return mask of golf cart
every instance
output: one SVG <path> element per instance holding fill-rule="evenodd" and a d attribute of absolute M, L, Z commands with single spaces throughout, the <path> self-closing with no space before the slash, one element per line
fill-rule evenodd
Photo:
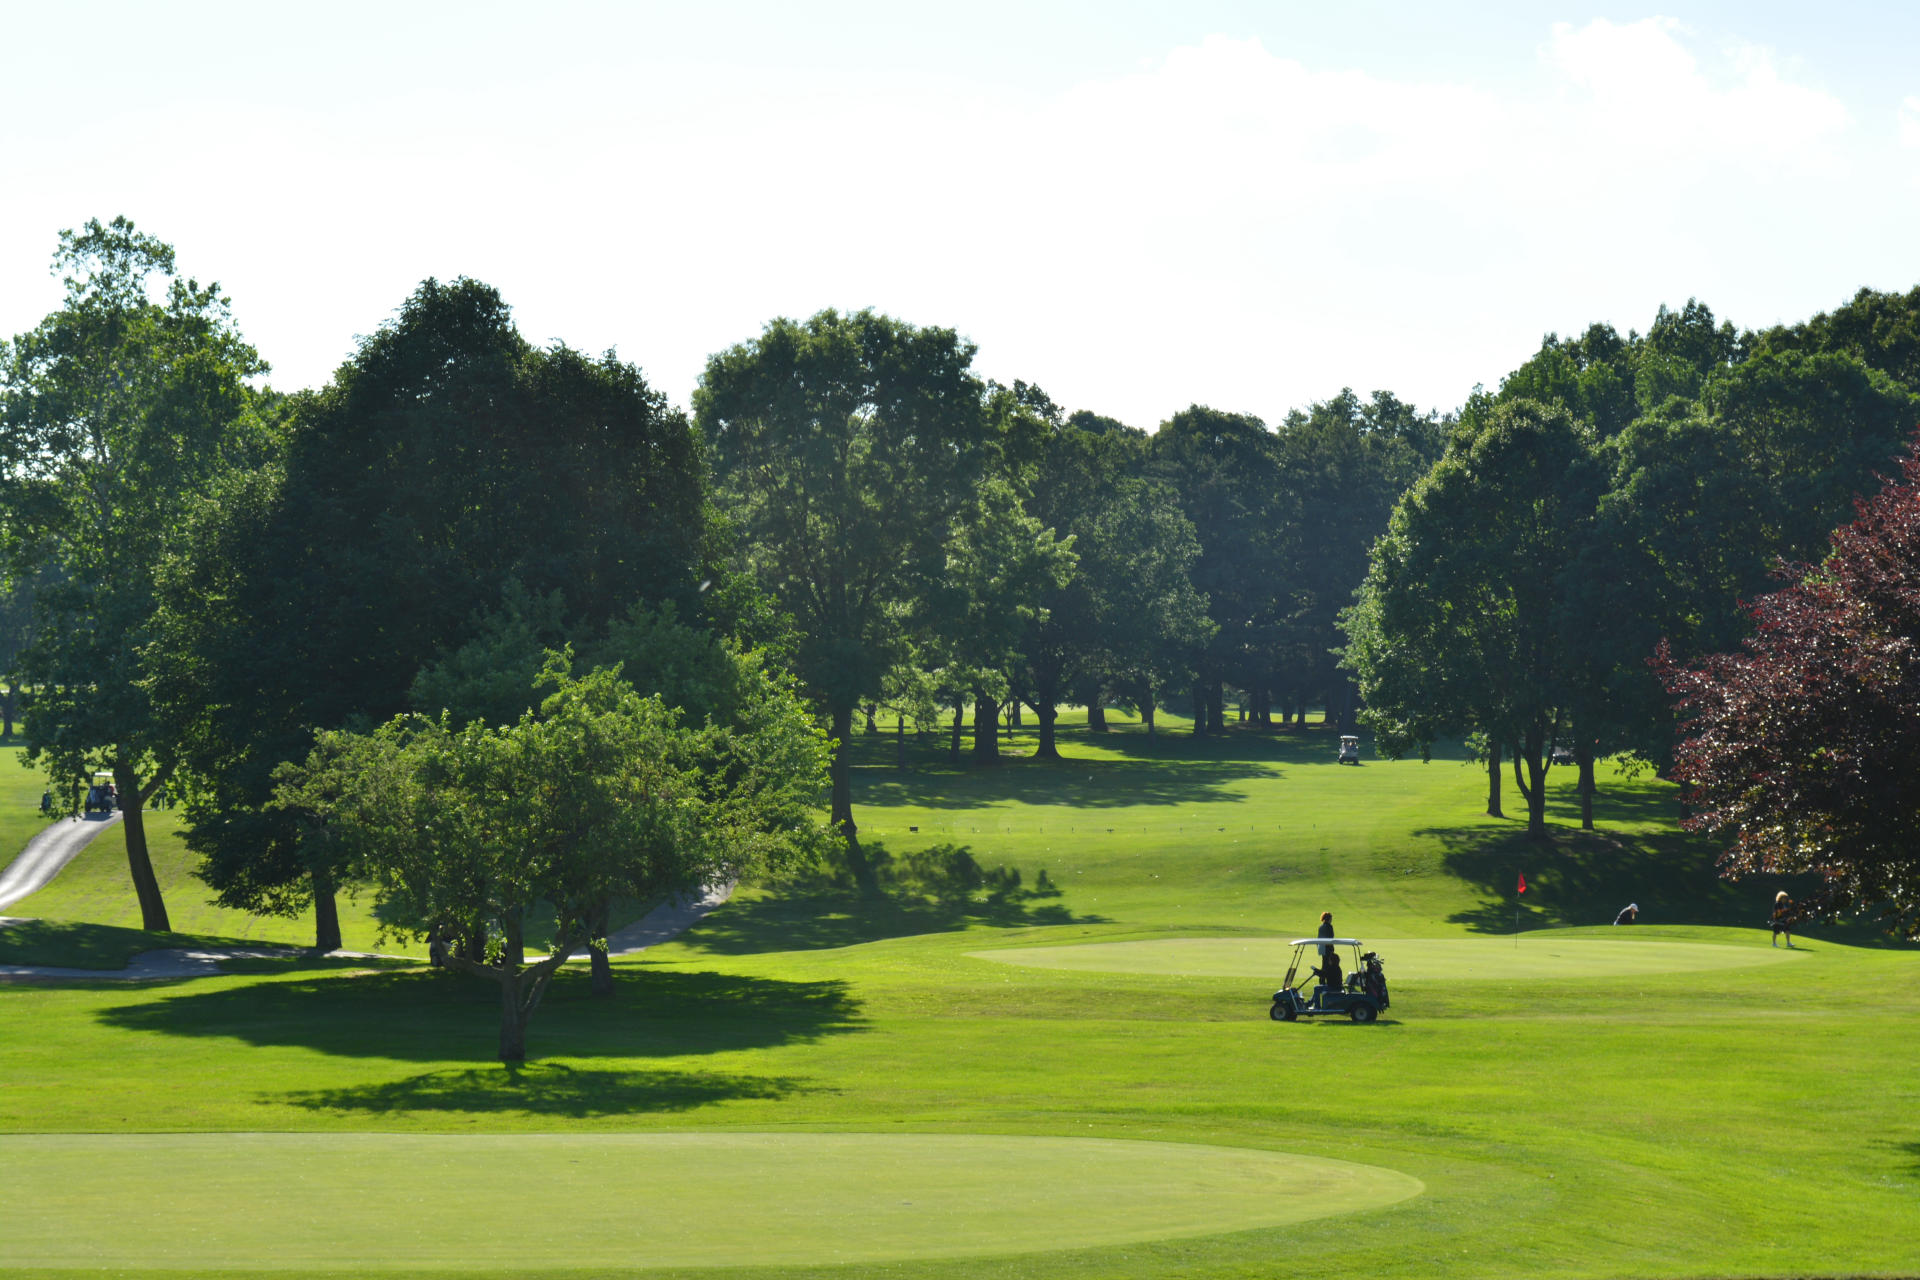
<path fill-rule="evenodd" d="M 1317 937 L 1292 940 L 1293 954 L 1282 988 L 1274 994 L 1270 1015 L 1273 1020 L 1291 1022 L 1303 1016 L 1343 1014 L 1356 1023 L 1371 1023 L 1390 1003 L 1382 962 L 1375 951 L 1360 952 L 1361 943 L 1355 939 Z M 1319 966 L 1311 969 L 1308 977 L 1320 979 L 1309 995 L 1303 995 L 1295 979 L 1311 947 L 1320 958 Z M 1351 971 L 1342 976 L 1338 948 L 1348 948 L 1353 960 Z"/>
<path fill-rule="evenodd" d="M 1341 735 L 1337 758 L 1338 763 L 1345 764 L 1360 765 L 1359 738 L 1355 735 Z"/>
<path fill-rule="evenodd" d="M 113 788 L 113 777 L 111 773 L 102 771 L 94 774 L 86 793 L 84 808 L 86 813 L 90 815 L 96 812 L 105 813 L 113 813 L 116 805 L 116 798 Z"/>

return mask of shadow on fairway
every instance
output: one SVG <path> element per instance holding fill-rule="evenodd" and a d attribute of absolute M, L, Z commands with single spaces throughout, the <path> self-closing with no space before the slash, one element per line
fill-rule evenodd
<path fill-rule="evenodd" d="M 1068 759 L 1054 761 L 1006 759 L 996 766 L 951 766 L 944 763 L 905 772 L 879 767 L 855 769 L 856 817 L 859 805 L 916 806 L 932 809 L 963 809 L 1011 802 L 1036 806 L 1058 805 L 1084 809 L 1240 801 L 1246 797 L 1228 788 L 1230 784 L 1255 777 L 1276 778 L 1282 776 L 1273 764 L 1241 759 L 1198 760 L 1156 759 L 1151 762 Z"/>
<path fill-rule="evenodd" d="M 109 1026 L 149 1033 L 229 1039 L 256 1045 L 295 1046 L 329 1054 L 420 1061 L 491 1057 L 497 1041 L 499 988 L 477 979 L 444 971 L 416 970 L 404 972 L 293 978 L 173 994 L 147 993 L 147 999 L 104 1009 L 97 1016 Z M 591 997 L 585 972 L 565 972 L 554 982 L 528 1029 L 528 1049 L 533 1058 L 674 1057 L 807 1042 L 862 1028 L 859 1002 L 837 981 L 801 982 L 665 969 L 643 964 L 616 966 L 616 995 L 610 1000 Z"/>
<path fill-rule="evenodd" d="M 794 1077 L 760 1077 L 711 1072 L 582 1070 L 562 1063 L 534 1063 L 521 1066 L 505 1065 L 433 1072 L 382 1084 L 292 1093 L 274 1099 L 317 1112 L 352 1113 L 432 1112 L 509 1113 L 576 1118 L 682 1111 L 729 1100 L 780 1100 L 811 1089 Z"/>
<path fill-rule="evenodd" d="M 783 889 L 775 896 L 747 901 L 736 900 L 708 916 L 679 940 L 690 948 L 717 954 L 752 954 L 784 951 L 829 949 L 892 938 L 958 931 L 975 924 L 1004 928 L 1050 925 L 1107 923 L 1105 916 L 1075 913 L 1056 901 L 1026 898 L 944 903 L 910 895 L 863 895 L 851 889 L 827 888 Z"/>
<path fill-rule="evenodd" d="M 43 965 L 111 971 L 124 969 L 134 956 L 149 950 L 188 947 L 259 947 L 261 942 L 190 934 L 153 932 L 125 927 L 52 919 L 19 919 L 0 927 L 0 963 Z"/>
<path fill-rule="evenodd" d="M 1677 833 L 1627 835 L 1603 829 L 1590 833 L 1549 824 L 1550 839 L 1545 844 L 1527 839 L 1521 821 L 1507 824 L 1423 830 L 1415 833 L 1441 842 L 1443 867 L 1485 895 L 1486 901 L 1448 917 L 1479 933 L 1506 934 L 1515 930 L 1517 877 L 1524 872 L 1529 889 L 1518 902 L 1521 929 L 1608 925 L 1628 902 L 1640 905 L 1639 923 L 1759 927 L 1765 924 L 1772 896 L 1782 886 L 1799 898 L 1815 886 L 1806 878 L 1754 877 L 1735 885 L 1720 878 L 1715 865 L 1719 847 L 1703 838 Z M 1873 931 L 1856 926 L 1821 925 L 1816 932 L 1871 942 Z"/>

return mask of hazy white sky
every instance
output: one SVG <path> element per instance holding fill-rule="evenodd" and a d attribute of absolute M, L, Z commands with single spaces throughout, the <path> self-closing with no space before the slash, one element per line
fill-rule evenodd
<path fill-rule="evenodd" d="M 0 334 L 28 329 L 60 299 L 46 266 L 58 229 L 122 213 L 178 247 L 186 272 L 221 281 L 281 388 L 316 385 L 427 276 L 473 275 L 501 289 L 530 340 L 618 351 L 684 405 L 709 354 L 755 335 L 769 317 L 866 306 L 966 334 L 985 376 L 1038 382 L 1059 401 L 1150 427 L 1192 401 L 1272 418 L 1350 385 L 1448 409 L 1524 360 L 1546 331 L 1575 332 L 1596 319 L 1643 330 L 1659 305 L 1696 297 L 1749 328 L 1831 309 L 1861 287 L 1907 290 L 1920 275 L 1920 6 L 1679 4 L 1658 9 L 1506 3 L 908 3 L 604 4 L 582 3 L 0 3 Z"/>

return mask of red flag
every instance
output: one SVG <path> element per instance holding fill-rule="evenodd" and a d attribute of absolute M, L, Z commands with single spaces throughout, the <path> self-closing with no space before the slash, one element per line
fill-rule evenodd
<path fill-rule="evenodd" d="M 1517 893 L 1524 894 L 1527 888 L 1527 884 L 1523 873 L 1520 872 Z"/>

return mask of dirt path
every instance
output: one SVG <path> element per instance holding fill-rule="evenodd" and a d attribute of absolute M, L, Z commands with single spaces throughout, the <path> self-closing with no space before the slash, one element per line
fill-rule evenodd
<path fill-rule="evenodd" d="M 121 814 L 117 811 L 110 814 L 60 819 L 34 836 L 23 851 L 0 874 L 0 910 L 40 890 L 87 845 L 104 831 L 121 820 Z"/>

